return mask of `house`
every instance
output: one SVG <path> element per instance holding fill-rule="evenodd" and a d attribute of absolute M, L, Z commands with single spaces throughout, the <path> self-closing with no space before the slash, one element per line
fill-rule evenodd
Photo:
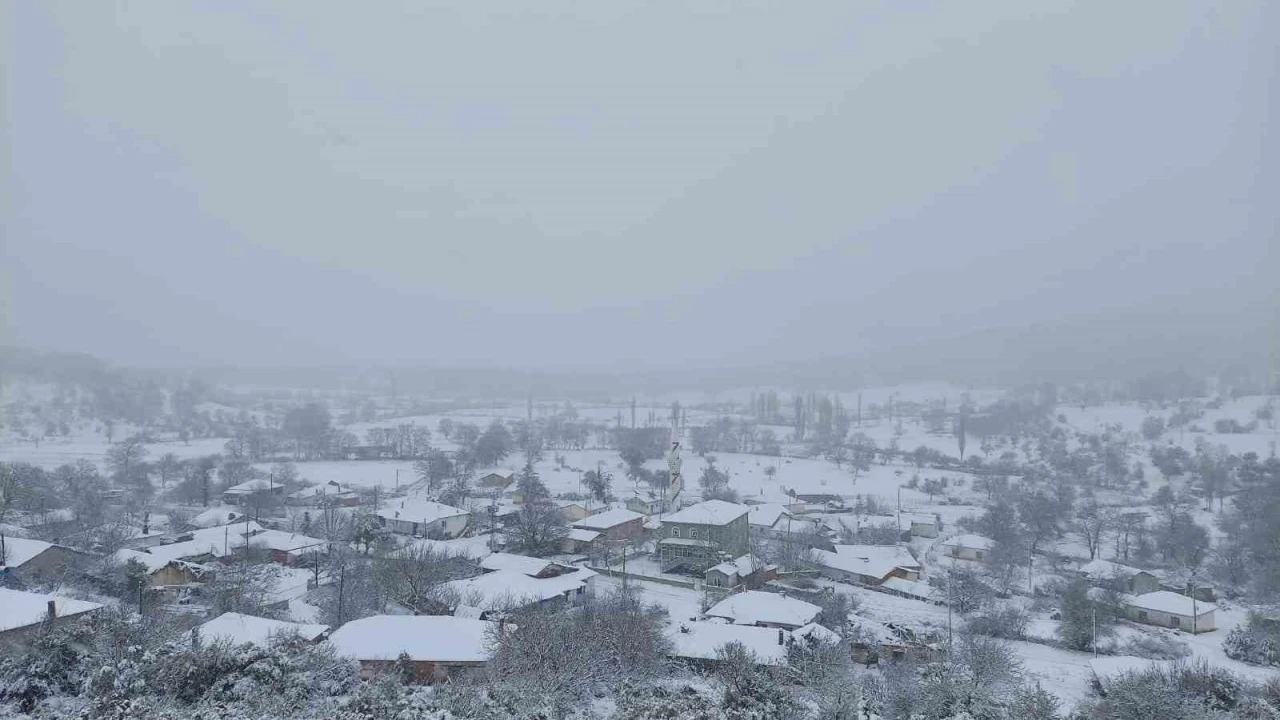
<path fill-rule="evenodd" d="M 973 534 L 964 534 L 949 539 L 943 542 L 942 546 L 949 557 L 968 560 L 984 561 L 994 545 L 994 541 L 988 538 Z"/>
<path fill-rule="evenodd" d="M 738 557 L 749 552 L 749 507 L 719 500 L 709 500 L 692 505 L 662 518 L 657 541 L 658 554 L 665 572 L 682 565 L 701 572 L 721 562 L 726 557 Z"/>
<path fill-rule="evenodd" d="M 478 478 L 475 482 L 475 486 L 483 490 L 501 490 L 506 488 L 512 484 L 515 480 L 515 473 L 508 473 L 490 472 Z"/>
<path fill-rule="evenodd" d="M 243 520 L 243 513 L 229 508 L 214 507 L 197 514 L 188 521 L 189 529 L 199 529 L 227 525 Z"/>
<path fill-rule="evenodd" d="M 882 591 L 891 594 L 937 604 L 943 604 L 938 591 L 926 582 L 908 580 L 895 576 L 889 576 L 877 587 Z"/>
<path fill-rule="evenodd" d="M 571 524 L 576 528 L 598 532 L 608 541 L 619 542 L 640 539 L 644 534 L 644 515 L 627 509 L 614 509 L 588 516 Z"/>
<path fill-rule="evenodd" d="M 24 645 L 45 629 L 65 625 L 77 621 L 101 608 L 101 604 L 52 595 L 26 592 L 0 588 L 0 647 L 11 647 Z"/>
<path fill-rule="evenodd" d="M 625 505 L 627 509 L 644 515 L 653 515 L 664 511 L 665 501 L 662 497 L 656 497 L 649 495 L 634 494 L 625 501 Z"/>
<path fill-rule="evenodd" d="M 1141 623 L 1178 629 L 1195 633 L 1209 632 L 1216 629 L 1214 614 L 1217 608 L 1212 604 L 1166 590 L 1160 590 L 1139 595 L 1126 597 L 1124 603 L 1126 614 L 1130 619 Z"/>
<path fill-rule="evenodd" d="M 746 591 L 728 597 L 713 606 L 704 613 L 707 617 L 722 618 L 739 625 L 751 625 L 787 629 L 796 629 L 815 621 L 821 612 L 820 606 L 774 593 L 757 591 Z"/>
<path fill-rule="evenodd" d="M 900 513 L 898 517 L 898 528 L 904 532 L 908 532 L 914 537 L 937 538 L 942 528 L 940 518 L 936 515 L 909 513 Z"/>
<path fill-rule="evenodd" d="M 707 585 L 722 588 L 733 588 L 741 585 L 748 589 L 755 589 L 777 577 L 777 567 L 763 563 L 749 555 L 743 555 L 732 561 L 726 561 L 710 568 L 705 572 L 704 577 Z"/>
<path fill-rule="evenodd" d="M 348 622 L 334 632 L 329 639 L 337 654 L 355 659 L 360 665 L 359 676 L 365 680 L 394 670 L 398 659 L 403 653 L 412 664 L 415 679 L 422 683 L 438 683 L 470 673 L 484 667 L 490 657 L 491 635 L 500 628 L 498 623 L 475 619 L 444 616 L 379 615 Z"/>
<path fill-rule="evenodd" d="M 1163 589 L 1160 579 L 1153 573 L 1099 558 L 1081 565 L 1076 572 L 1094 586 L 1108 586 L 1120 591 L 1132 594 L 1144 594 Z"/>
<path fill-rule="evenodd" d="M 469 511 L 428 500 L 414 499 L 399 499 L 386 504 L 375 513 L 382 525 L 393 532 L 398 534 L 427 537 L 435 539 L 447 539 L 459 537 L 469 526 L 472 515 Z"/>
<path fill-rule="evenodd" d="M 576 501 L 562 500 L 555 503 L 560 509 L 565 521 L 571 523 L 587 517 L 590 513 L 586 503 Z"/>
<path fill-rule="evenodd" d="M 82 564 L 88 556 L 78 551 L 64 546 L 38 540 L 0 536 L 0 576 L 11 574 L 28 579 L 48 578 L 65 572 Z"/>
<path fill-rule="evenodd" d="M 331 482 L 325 485 L 307 487 L 289 494 L 285 499 L 286 505 L 301 507 L 357 507 L 360 503 L 360 497 L 357 492 L 348 488 L 344 490 L 339 484 Z"/>
<path fill-rule="evenodd" d="M 222 496 L 223 502 L 230 505 L 237 505 L 241 506 L 261 501 L 266 497 L 284 497 L 284 485 L 274 483 L 269 480 L 255 479 L 230 487 L 223 491 Z"/>
<path fill-rule="evenodd" d="M 486 534 L 448 540 L 419 539 L 411 541 L 399 551 L 403 553 L 412 553 L 419 548 L 452 557 L 464 558 L 476 561 L 481 560 L 493 552 L 492 545 L 499 544 L 492 535 Z"/>
<path fill-rule="evenodd" d="M 177 542 L 158 545 L 146 549 L 146 553 L 167 560 L 184 560 L 194 562 L 201 562 L 227 557 L 233 554 L 236 548 L 245 544 L 246 538 L 262 532 L 263 528 L 255 522 L 247 521 L 195 530 L 179 536 Z"/>
<path fill-rule="evenodd" d="M 562 552 L 572 554 L 583 554 L 593 552 L 596 548 L 595 543 L 602 534 L 595 531 L 578 528 L 569 528 L 561 546 Z"/>
<path fill-rule="evenodd" d="M 938 659 L 942 651 L 936 646 L 926 642 L 909 628 L 891 622 L 883 623 L 860 619 L 853 627 L 850 645 L 851 655 L 854 662 L 868 665 L 879 664 L 880 661 L 895 661 L 910 659 L 926 662 Z"/>
<path fill-rule="evenodd" d="M 458 605 L 465 605 L 480 609 L 484 615 L 499 614 L 535 605 L 575 604 L 586 594 L 596 573 L 586 568 L 582 568 L 575 571 L 545 578 L 532 577 L 519 570 L 497 570 L 474 577 L 445 583 L 443 587 L 456 596 Z"/>
<path fill-rule="evenodd" d="M 748 523 L 751 535 L 758 537 L 770 537 L 786 533 L 793 514 L 785 505 L 774 503 L 763 503 L 761 504 L 748 505 L 749 509 Z"/>
<path fill-rule="evenodd" d="M 575 572 L 580 569 L 543 559 L 508 553 L 500 552 L 490 554 L 481 560 L 480 567 L 484 572 L 509 571 L 519 572 L 531 578 L 542 579 L 560 576 L 569 573 Z"/>
<path fill-rule="evenodd" d="M 1189 597 L 1193 595 L 1199 601 L 1212 602 L 1216 600 L 1216 594 L 1214 586 L 1204 577 L 1195 575 L 1179 570 L 1151 570 L 1153 571 L 1142 571 L 1158 581 L 1158 588 L 1185 595 Z"/>
<path fill-rule="evenodd" d="M 132 561 L 142 565 L 146 570 L 148 586 L 155 588 L 175 588 L 186 587 L 199 583 L 211 581 L 215 576 L 213 569 L 205 565 L 178 560 L 129 549 L 122 549 L 110 556 L 111 563 L 118 567 Z"/>
<path fill-rule="evenodd" d="M 920 580 L 921 565 L 905 547 L 893 545 L 884 546 L 870 545 L 835 545 L 835 552 L 815 549 L 813 553 L 821 574 L 834 580 L 873 586 L 878 586 L 892 576 L 911 581 Z"/>
<path fill-rule="evenodd" d="M 250 537 L 248 543 L 249 550 L 269 551 L 272 562 L 291 567 L 306 556 L 326 552 L 328 541 L 308 536 L 276 530 L 265 530 Z M 243 543 L 240 548 L 243 552 Z"/>
<path fill-rule="evenodd" d="M 233 645 L 250 644 L 263 647 L 269 646 L 273 639 L 284 637 L 295 636 L 304 641 L 311 643 L 317 642 L 328 633 L 329 627 L 325 625 L 296 623 L 265 618 L 228 611 L 192 630 L 201 643 L 227 642 Z"/>
<path fill-rule="evenodd" d="M 685 621 L 665 632 L 671 646 L 670 656 L 700 667 L 714 665 L 718 660 L 718 652 L 726 645 L 737 642 L 754 653 L 759 664 L 780 666 L 786 664 L 788 647 L 792 634 L 781 629 L 731 624 L 713 621 L 693 622 Z"/>

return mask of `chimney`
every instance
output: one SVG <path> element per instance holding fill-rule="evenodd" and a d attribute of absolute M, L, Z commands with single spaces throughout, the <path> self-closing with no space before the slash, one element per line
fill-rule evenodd
<path fill-rule="evenodd" d="M 780 646 L 784 644 L 784 633 L 782 629 L 779 629 L 777 636 L 777 644 Z"/>
<path fill-rule="evenodd" d="M 56 601 L 52 599 L 47 601 L 47 616 L 49 620 L 54 620 L 57 616 Z"/>

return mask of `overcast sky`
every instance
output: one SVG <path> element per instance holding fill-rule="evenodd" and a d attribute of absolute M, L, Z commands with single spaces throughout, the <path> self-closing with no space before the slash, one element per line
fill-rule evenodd
<path fill-rule="evenodd" d="M 784 360 L 861 350 L 873 344 L 1161 306 L 1234 316 L 1271 301 L 1280 215 L 1277 128 L 1280 4 L 1265 0 L 1224 2 L 728 2 L 184 3 L 4 2 L 5 86 L 2 271 L 9 340 L 28 346 L 80 350 L 135 365 L 416 362 L 556 367 L 620 367 Z"/>

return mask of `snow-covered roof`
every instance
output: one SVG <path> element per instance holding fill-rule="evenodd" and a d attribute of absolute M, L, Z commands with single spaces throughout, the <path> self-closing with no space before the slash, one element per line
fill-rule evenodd
<path fill-rule="evenodd" d="M 710 608 L 705 614 L 710 617 L 723 617 L 741 625 L 752 625 L 763 623 L 800 627 L 814 621 L 821 611 L 820 606 L 774 593 L 755 591 L 748 591 L 742 593 L 731 595 Z"/>
<path fill-rule="evenodd" d="M 1194 616 L 1199 617 L 1215 611 L 1217 606 L 1207 602 L 1194 600 L 1190 597 L 1169 591 L 1162 590 L 1134 596 L 1127 596 L 1125 602 L 1129 605 L 1139 609 L 1179 615 L 1189 617 Z"/>
<path fill-rule="evenodd" d="M 782 518 L 791 514 L 790 510 L 782 504 L 772 503 L 749 505 L 749 524 L 756 527 L 771 528 Z"/>
<path fill-rule="evenodd" d="M 989 538 L 974 534 L 963 534 L 951 538 L 941 543 L 945 547 L 953 547 L 980 550 L 989 550 L 995 545 L 994 541 Z"/>
<path fill-rule="evenodd" d="M 597 530 L 606 530 L 628 522 L 645 518 L 642 514 L 626 509 L 614 509 L 585 517 L 572 523 L 574 527 Z"/>
<path fill-rule="evenodd" d="M 234 521 L 239 518 L 243 517 L 243 513 L 234 510 L 226 507 L 215 507 L 206 510 L 198 514 L 189 520 L 190 524 L 196 527 L 205 528 L 224 525 Z"/>
<path fill-rule="evenodd" d="M 708 500 L 690 506 L 662 518 L 663 522 L 681 523 L 720 526 L 727 525 L 750 512 L 751 507 L 719 500 Z"/>
<path fill-rule="evenodd" d="M 813 550 L 817 562 L 826 567 L 879 579 L 883 579 L 896 568 L 919 568 L 920 564 L 904 546 L 849 545 L 835 545 L 835 552 L 820 550 Z"/>
<path fill-rule="evenodd" d="M 205 642 L 213 642 L 221 639 L 236 645 L 247 643 L 263 646 L 267 645 L 273 637 L 294 634 L 306 640 L 315 640 L 328 631 L 327 625 L 294 623 L 232 612 L 227 612 L 199 626 L 199 637 Z"/>
<path fill-rule="evenodd" d="M 375 513 L 380 517 L 390 520 L 395 519 L 423 524 L 428 524 L 442 519 L 471 514 L 467 510 L 428 500 L 410 499 L 392 500 L 384 505 Z"/>
<path fill-rule="evenodd" d="M 480 564 L 483 569 L 489 571 L 514 571 L 533 577 L 541 573 L 554 563 L 546 560 L 510 553 L 499 552 L 488 555 Z"/>
<path fill-rule="evenodd" d="M 191 533 L 193 539 L 183 542 L 153 546 L 146 550 L 151 554 L 169 560 L 175 560 L 209 554 L 215 557 L 224 557 L 236 548 L 245 544 L 245 534 L 255 535 L 264 529 L 254 521 L 248 521 L 201 529 Z"/>
<path fill-rule="evenodd" d="M 716 660 L 716 651 L 729 643 L 737 642 L 756 654 L 762 664 L 779 665 L 785 664 L 787 656 L 786 640 L 790 633 L 779 629 L 727 624 L 716 622 L 685 622 L 669 629 L 666 633 L 672 644 L 672 656 L 695 659 Z M 783 642 L 779 644 L 779 633 L 781 633 Z"/>
<path fill-rule="evenodd" d="M 113 561 L 123 564 L 131 560 L 138 562 L 146 568 L 151 573 L 157 572 L 167 566 L 172 560 L 168 558 L 130 549 L 120 549 L 110 556 Z"/>
<path fill-rule="evenodd" d="M 310 548 L 316 548 L 325 544 L 325 540 L 298 534 L 277 530 L 264 530 L 263 532 L 253 535 L 249 540 L 250 547 L 267 549 L 285 552 L 293 552 Z"/>
<path fill-rule="evenodd" d="M 838 643 L 841 639 L 839 635 L 833 631 L 823 626 L 816 623 L 810 623 L 791 632 L 796 639 L 813 639 L 827 643 Z"/>
<path fill-rule="evenodd" d="M 899 527 L 906 528 L 913 524 L 933 525 L 937 525 L 938 519 L 935 515 L 918 513 L 902 513 L 899 517 Z"/>
<path fill-rule="evenodd" d="M 4 542 L 4 555 L 0 567 L 20 567 L 47 550 L 55 546 L 51 543 L 37 540 L 10 537 L 6 536 Z"/>
<path fill-rule="evenodd" d="M 1100 580 L 1118 578 L 1126 578 L 1141 572 L 1139 569 L 1109 561 L 1100 559 L 1096 559 L 1079 566 L 1079 572 L 1091 580 Z"/>
<path fill-rule="evenodd" d="M 889 577 L 882 582 L 880 587 L 912 597 L 924 600 L 933 600 L 936 595 L 936 590 L 924 582 L 907 580 L 899 577 Z"/>
<path fill-rule="evenodd" d="M 47 618 L 49 600 L 54 602 L 57 616 L 64 617 L 81 614 L 101 608 L 102 604 L 58 596 L 0 588 L 0 632 L 11 630 L 39 623 Z"/>
<path fill-rule="evenodd" d="M 488 648 L 488 634 L 496 623 L 476 619 L 442 616 L 378 615 L 349 622 L 334 632 L 329 639 L 338 654 L 361 660 L 395 660 L 403 651 L 414 661 L 477 663 L 486 662 L 490 656 Z"/>
<path fill-rule="evenodd" d="M 416 547 L 426 548 L 438 553 L 443 553 L 451 556 L 464 557 L 479 561 L 491 554 L 489 534 L 446 540 L 418 539 L 406 545 L 403 551 Z"/>
<path fill-rule="evenodd" d="M 537 579 L 518 571 L 510 570 L 499 570 L 474 577 L 445 583 L 445 587 L 457 593 L 457 597 L 462 604 L 472 605 L 487 610 L 508 610 L 547 600 L 584 587 L 588 579 L 596 575 L 594 571 L 583 568 L 571 573 L 549 578 Z"/>
<path fill-rule="evenodd" d="M 566 538 L 579 542 L 592 542 L 602 534 L 596 531 L 579 528 L 569 528 Z"/>
<path fill-rule="evenodd" d="M 273 484 L 267 480 L 261 479 L 254 479 L 229 487 L 223 491 L 223 494 L 242 494 L 246 495 L 283 487 L 278 484 Z"/>
<path fill-rule="evenodd" d="M 750 575 L 765 564 L 749 555 L 743 555 L 731 561 L 727 561 L 714 566 L 709 570 L 715 570 L 727 575 L 731 575 L 736 574 L 740 576 Z"/>

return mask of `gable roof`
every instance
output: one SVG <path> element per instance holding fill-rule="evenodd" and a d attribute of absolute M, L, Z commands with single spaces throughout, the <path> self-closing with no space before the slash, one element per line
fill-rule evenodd
<path fill-rule="evenodd" d="M 792 514 L 784 505 L 773 503 L 749 505 L 749 522 L 751 526 L 772 528 L 783 518 Z"/>
<path fill-rule="evenodd" d="M 851 545 L 835 545 L 835 552 L 820 550 L 814 550 L 817 562 L 826 567 L 879 579 L 883 579 L 897 567 L 912 568 L 919 568 L 920 564 L 907 549 L 901 546 Z"/>
<path fill-rule="evenodd" d="M 1194 600 L 1190 597 L 1169 591 L 1162 590 L 1126 598 L 1126 604 L 1139 609 L 1174 614 L 1189 617 L 1193 616 L 1200 617 L 1215 611 L 1218 607 L 1211 603 Z"/>
<path fill-rule="evenodd" d="M 546 560 L 515 554 L 499 552 L 491 554 L 484 558 L 481 563 L 481 567 L 488 571 L 500 571 L 504 570 L 518 572 L 534 578 L 554 563 Z"/>
<path fill-rule="evenodd" d="M 329 638 L 338 654 L 361 660 L 394 660 L 403 652 L 415 661 L 454 662 L 486 662 L 490 656 L 488 648 L 488 634 L 497 623 L 467 618 L 440 616 L 378 615 L 349 622 L 338 629 Z"/>
<path fill-rule="evenodd" d="M 785 664 L 787 659 L 787 640 L 792 633 L 778 629 L 706 621 L 702 622 L 684 622 L 667 630 L 666 634 L 672 645 L 671 656 L 694 659 L 717 660 L 717 650 L 731 643 L 739 643 L 754 653 L 762 664 L 775 665 Z M 779 633 L 783 634 L 783 644 L 778 642 Z"/>
<path fill-rule="evenodd" d="M 663 522 L 721 526 L 728 525 L 749 512 L 751 507 L 719 500 L 708 500 L 687 507 L 675 513 L 662 517 Z"/>
<path fill-rule="evenodd" d="M 0 588 L 0 632 L 11 630 L 43 622 L 47 616 L 49 601 L 55 602 L 55 611 L 58 617 L 66 617 L 86 613 L 103 607 L 101 604 L 59 596 Z"/>
<path fill-rule="evenodd" d="M 294 623 L 232 612 L 227 612 L 199 626 L 199 637 L 206 642 L 212 642 L 222 639 L 236 645 L 247 643 L 262 646 L 267 645 L 273 637 L 295 634 L 306 640 L 315 640 L 329 630 L 327 625 Z"/>
<path fill-rule="evenodd" d="M 974 534 L 963 534 L 951 538 L 941 543 L 945 547 L 951 547 L 964 548 L 978 550 L 990 550 L 994 546 L 995 542 L 989 538 Z"/>
<path fill-rule="evenodd" d="M 1100 559 L 1096 559 L 1079 566 L 1079 572 L 1091 580 L 1104 580 L 1116 578 L 1124 579 L 1142 572 L 1138 569 L 1110 561 Z"/>
<path fill-rule="evenodd" d="M 726 576 L 734 574 L 741 576 L 749 575 L 761 568 L 765 567 L 765 563 L 755 559 L 750 555 L 743 555 L 731 561 L 727 561 L 719 564 L 709 569 L 708 572 L 714 570 L 725 574 Z"/>
<path fill-rule="evenodd" d="M 626 509 L 614 509 L 588 516 L 572 523 L 574 527 L 593 530 L 606 530 L 628 522 L 645 518 L 642 514 Z"/>
<path fill-rule="evenodd" d="M 20 567 L 51 548 L 56 547 L 52 543 L 36 540 L 17 538 L 6 536 L 4 542 L 4 556 L 0 563 L 0 567 Z"/>
<path fill-rule="evenodd" d="M 721 617 L 731 620 L 736 624 L 749 625 L 764 623 L 801 627 L 815 620 L 821 611 L 819 606 L 803 601 L 773 593 L 756 591 L 746 591 L 726 598 L 708 609 L 705 614 L 710 617 Z"/>
<path fill-rule="evenodd" d="M 398 520 L 423 524 L 429 524 L 447 518 L 471 514 L 467 510 L 428 500 L 408 499 L 401 499 L 384 504 L 375 514 L 387 520 Z"/>
<path fill-rule="evenodd" d="M 309 536 L 277 530 L 266 530 L 254 535 L 248 540 L 251 548 L 264 548 L 277 551 L 292 552 L 309 548 L 314 548 L 324 545 L 327 541 Z"/>
<path fill-rule="evenodd" d="M 237 548 L 245 544 L 245 534 L 253 535 L 262 532 L 263 528 L 254 521 L 248 521 L 201 529 L 190 533 L 193 539 L 182 542 L 152 546 L 145 550 L 152 555 L 170 560 L 177 560 L 209 554 L 216 558 L 224 557 Z"/>
<path fill-rule="evenodd" d="M 515 570 L 500 570 L 465 579 L 445 583 L 444 587 L 457 593 L 460 602 L 487 610 L 509 610 L 552 599 L 570 591 L 575 591 L 585 586 L 587 580 L 597 574 L 593 571 L 583 568 L 571 573 L 549 578 L 537 579 Z"/>

